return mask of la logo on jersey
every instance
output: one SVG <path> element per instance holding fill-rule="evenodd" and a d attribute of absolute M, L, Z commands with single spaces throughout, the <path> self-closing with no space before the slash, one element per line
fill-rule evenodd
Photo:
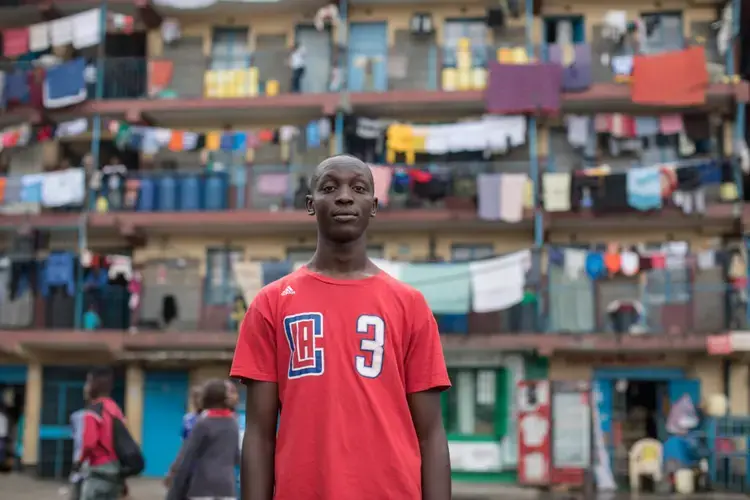
<path fill-rule="evenodd" d="M 321 376 L 324 372 L 324 355 L 323 348 L 318 345 L 319 339 L 323 338 L 323 315 L 319 313 L 304 313 L 284 317 L 284 333 L 290 348 L 290 358 L 287 378 L 292 379 L 308 376 Z"/>

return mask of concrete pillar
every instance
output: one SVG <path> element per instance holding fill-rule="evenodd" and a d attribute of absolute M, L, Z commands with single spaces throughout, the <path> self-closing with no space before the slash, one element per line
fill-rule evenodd
<path fill-rule="evenodd" d="M 750 412 L 750 405 L 748 401 L 748 379 L 749 373 L 748 365 L 743 362 L 736 360 L 732 362 L 729 379 L 730 387 L 730 392 L 729 411 L 730 415 L 743 416 L 747 416 Z"/>
<path fill-rule="evenodd" d="M 43 373 L 41 364 L 37 362 L 33 362 L 28 365 L 25 392 L 23 448 L 22 464 L 26 466 L 36 466 L 38 462 L 39 444 L 39 429 L 41 417 Z"/>
<path fill-rule="evenodd" d="M 128 366 L 126 370 L 126 383 L 125 414 L 130 432 L 137 443 L 141 444 L 142 440 L 143 426 L 144 386 L 145 378 L 143 369 L 139 366 L 133 364 Z"/>

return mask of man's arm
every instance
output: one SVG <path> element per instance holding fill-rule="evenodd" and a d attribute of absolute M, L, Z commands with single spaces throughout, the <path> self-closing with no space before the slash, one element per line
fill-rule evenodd
<path fill-rule="evenodd" d="M 412 419 L 419 442 L 422 461 L 421 475 L 423 500 L 451 500 L 451 491 L 450 461 L 447 438 L 442 420 L 441 392 L 451 388 L 437 324 L 427 303 L 421 293 L 416 292 L 409 316 L 413 319 L 405 360 L 406 384 L 405 389 Z"/>
<path fill-rule="evenodd" d="M 247 380 L 246 417 L 246 424 L 242 447 L 241 468 L 241 500 L 272 500 L 274 492 L 275 464 L 276 429 L 278 410 L 278 387 L 276 383 Z"/>
<path fill-rule="evenodd" d="M 230 376 L 241 380 L 247 386 L 246 409 L 246 423 L 242 446 L 241 467 L 241 500 L 272 500 L 274 491 L 274 469 L 276 434 L 276 422 L 279 405 L 276 341 L 275 331 L 272 313 L 275 309 L 269 302 L 267 294 L 262 291 L 249 306 L 241 326 L 233 360 Z"/>
<path fill-rule="evenodd" d="M 437 390 L 429 390 L 408 395 L 408 401 L 415 428 L 419 441 L 422 463 L 422 499 L 427 500 L 449 500 L 451 496 L 451 471 L 447 437 L 442 420 L 441 393 Z"/>
<path fill-rule="evenodd" d="M 99 425 L 102 420 L 102 417 L 91 410 L 86 410 L 82 418 L 83 432 L 81 452 L 79 458 L 80 463 L 84 462 L 89 459 L 92 452 L 96 447 L 99 439 Z"/>

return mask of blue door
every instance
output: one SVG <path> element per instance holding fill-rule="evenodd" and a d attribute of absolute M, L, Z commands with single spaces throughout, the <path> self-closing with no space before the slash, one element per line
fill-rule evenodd
<path fill-rule="evenodd" d="M 183 417 L 187 409 L 189 379 L 187 372 L 164 371 L 149 371 L 146 375 L 144 394 L 142 448 L 146 464 L 144 475 L 151 477 L 165 477 L 182 444 L 181 427 Z"/>
<path fill-rule="evenodd" d="M 350 91 L 357 92 L 370 91 L 384 92 L 388 90 L 387 64 L 388 54 L 388 36 L 386 23 L 351 23 L 349 37 L 348 86 Z"/>
<path fill-rule="evenodd" d="M 27 366 L 23 365 L 9 365 L 5 366 L 0 366 L 0 384 L 15 385 L 25 385 L 27 377 Z"/>
<path fill-rule="evenodd" d="M 676 403 L 683 395 L 687 395 L 691 398 L 693 405 L 697 408 L 701 403 L 700 380 L 682 379 L 677 379 L 668 381 L 669 399 L 671 404 Z"/>

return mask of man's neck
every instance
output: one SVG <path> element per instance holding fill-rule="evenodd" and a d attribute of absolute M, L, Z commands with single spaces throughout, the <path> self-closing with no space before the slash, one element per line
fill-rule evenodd
<path fill-rule="evenodd" d="M 338 243 L 318 238 L 316 251 L 311 261 L 311 267 L 319 271 L 334 274 L 352 274 L 365 271 L 368 263 L 366 237 L 363 235 L 356 240 L 344 243 Z"/>

